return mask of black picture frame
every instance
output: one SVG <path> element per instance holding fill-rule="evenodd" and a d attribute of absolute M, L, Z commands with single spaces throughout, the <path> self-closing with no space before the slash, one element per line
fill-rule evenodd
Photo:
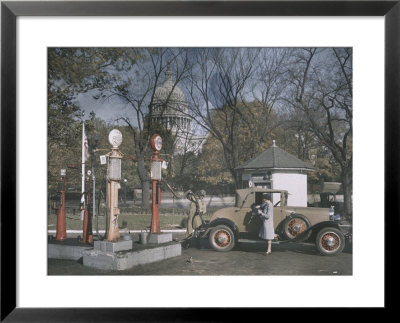
<path fill-rule="evenodd" d="M 385 16 L 385 211 L 385 259 L 389 258 L 391 246 L 388 239 L 398 234 L 399 229 L 397 205 L 399 200 L 399 145 L 400 63 L 400 1 L 265 1 L 92 1 L 66 2 L 52 1 L 2 1 L 1 6 L 1 286 L 1 321 L 10 322 L 75 322 L 96 321 L 100 322 L 157 321 L 223 321 L 230 317 L 236 317 L 238 309 L 218 308 L 212 310 L 212 315 L 207 311 L 191 308 L 143 308 L 139 309 L 135 308 L 17 308 L 16 277 L 16 245 L 17 241 L 16 222 L 17 193 L 16 144 L 17 125 L 16 120 L 16 53 L 16 19 L 20 16 Z M 385 308 L 390 309 L 393 305 L 387 295 L 385 301 Z M 388 266 L 385 266 L 385 285 L 388 278 Z M 183 292 L 182 297 L 188 297 L 187 292 Z M 385 295 L 389 294 L 386 284 Z"/>

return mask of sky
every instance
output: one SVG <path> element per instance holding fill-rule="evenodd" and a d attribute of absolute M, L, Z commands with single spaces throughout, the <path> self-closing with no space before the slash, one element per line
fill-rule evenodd
<path fill-rule="evenodd" d="M 97 117 L 106 121 L 110 123 L 115 123 L 117 118 L 121 116 L 128 116 L 132 117 L 134 115 L 130 107 L 124 103 L 119 102 L 116 100 L 108 100 L 94 99 L 93 96 L 97 91 L 90 91 L 86 93 L 82 93 L 77 96 L 76 103 L 85 113 L 86 117 L 88 118 L 90 112 L 94 111 Z"/>

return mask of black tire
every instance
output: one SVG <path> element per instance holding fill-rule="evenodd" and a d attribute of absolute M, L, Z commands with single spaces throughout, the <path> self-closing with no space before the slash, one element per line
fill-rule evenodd
<path fill-rule="evenodd" d="M 188 249 L 189 248 L 191 243 L 190 239 L 188 240 L 186 240 L 182 242 L 182 246 L 184 249 Z"/>
<path fill-rule="evenodd" d="M 305 216 L 298 214 L 293 215 L 289 216 L 284 220 L 282 228 L 284 240 L 292 240 L 297 238 L 301 239 L 297 241 L 304 241 L 308 239 L 311 235 L 311 231 L 306 232 L 311 226 L 310 222 Z"/>
<path fill-rule="evenodd" d="M 343 234 L 339 229 L 332 227 L 328 227 L 321 229 L 318 233 L 316 237 L 316 246 L 318 250 L 322 255 L 327 256 L 334 256 L 340 254 L 343 250 L 345 246 L 345 238 Z"/>
<path fill-rule="evenodd" d="M 221 252 L 226 252 L 232 250 L 235 244 L 235 237 L 233 232 L 228 226 L 224 225 L 218 225 L 212 229 L 209 235 L 209 243 L 212 248 L 216 251 Z"/>

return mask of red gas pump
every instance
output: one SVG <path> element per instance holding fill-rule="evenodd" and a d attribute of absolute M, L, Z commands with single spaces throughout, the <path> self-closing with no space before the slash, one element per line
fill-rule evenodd
<path fill-rule="evenodd" d="M 62 168 L 61 173 L 61 179 L 59 185 L 59 191 L 61 194 L 61 204 L 59 210 L 58 208 L 57 221 L 56 240 L 61 241 L 62 241 L 66 240 L 67 236 L 66 235 L 66 223 L 65 206 L 65 202 L 66 180 L 66 170 Z"/>
<path fill-rule="evenodd" d="M 162 138 L 158 134 L 154 134 L 150 140 L 150 144 L 153 150 L 153 154 L 151 158 L 150 157 L 151 171 L 150 175 L 152 182 L 152 214 L 151 229 L 151 233 L 160 233 L 159 212 L 159 205 L 161 201 L 161 166 L 163 161 L 159 156 L 159 152 L 162 147 Z"/>

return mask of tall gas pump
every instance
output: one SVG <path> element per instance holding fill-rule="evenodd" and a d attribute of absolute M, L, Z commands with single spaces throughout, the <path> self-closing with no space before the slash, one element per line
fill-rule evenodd
<path fill-rule="evenodd" d="M 61 169 L 60 173 L 61 177 L 59 184 L 58 191 L 60 192 L 61 196 L 61 204 L 58 210 L 57 217 L 57 221 L 56 240 L 61 241 L 62 241 L 66 240 L 67 236 L 66 235 L 66 222 L 65 205 L 66 201 L 65 197 L 66 187 L 66 169 Z"/>
<path fill-rule="evenodd" d="M 81 241 L 80 239 L 80 242 L 85 243 L 89 243 L 89 244 L 93 243 L 92 221 L 92 216 L 91 209 L 90 207 L 92 202 L 91 189 L 91 170 L 88 170 L 87 175 L 88 175 L 85 180 L 85 191 L 84 193 L 85 197 L 85 201 L 83 211 L 84 211 L 83 226 L 83 236 Z"/>
<path fill-rule="evenodd" d="M 159 205 L 161 202 L 161 178 L 162 162 L 165 162 L 159 156 L 159 152 L 162 147 L 162 138 L 158 134 L 154 134 L 150 140 L 150 144 L 153 150 L 153 154 L 150 159 L 151 170 L 150 175 L 152 183 L 152 214 L 151 229 L 151 233 L 160 233 L 159 212 Z"/>
<path fill-rule="evenodd" d="M 120 131 L 114 128 L 109 134 L 109 142 L 112 146 L 112 151 L 108 154 L 107 173 L 107 206 L 109 209 L 109 218 L 108 231 L 106 241 L 111 241 L 115 242 L 120 240 L 120 236 L 118 224 L 118 216 L 120 213 L 118 206 L 118 189 L 119 183 L 121 179 L 121 163 L 122 155 L 118 148 L 122 142 L 122 135 Z"/>
<path fill-rule="evenodd" d="M 97 148 L 98 142 L 98 135 L 91 136 L 93 135 L 88 134 L 87 137 L 90 154 L 91 169 L 87 171 L 87 177 L 85 178 L 84 195 L 84 203 L 82 203 L 83 211 L 83 237 L 81 241 L 83 243 L 93 243 L 93 238 L 92 223 L 93 219 L 96 215 L 95 210 L 95 185 L 94 162 L 94 156 Z"/>

